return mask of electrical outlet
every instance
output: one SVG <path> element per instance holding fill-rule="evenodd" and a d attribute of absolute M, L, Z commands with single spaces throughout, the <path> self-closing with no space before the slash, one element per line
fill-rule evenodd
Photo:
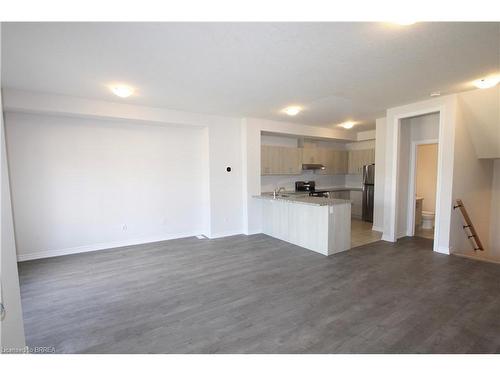
<path fill-rule="evenodd" d="M 126 224 L 123 224 L 122 226 L 122 230 L 125 231 L 127 231 L 128 228 Z"/>

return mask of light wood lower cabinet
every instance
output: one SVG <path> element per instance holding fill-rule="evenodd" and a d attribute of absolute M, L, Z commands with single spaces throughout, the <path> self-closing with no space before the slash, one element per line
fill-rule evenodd
<path fill-rule="evenodd" d="M 352 217 L 361 219 L 362 215 L 362 191 L 356 190 L 351 190 L 350 193 L 350 199 L 352 203 L 351 207 L 351 211 Z"/>
<path fill-rule="evenodd" d="M 297 245 L 324 255 L 328 255 L 347 250 L 351 248 L 351 206 L 349 202 L 341 203 L 330 206 L 320 206 L 297 203 L 278 199 L 262 200 L 262 217 L 263 233 L 268 235 Z"/>
<path fill-rule="evenodd" d="M 329 193 L 330 197 L 333 198 L 338 199 L 342 199 L 349 200 L 350 198 L 350 191 L 348 190 L 342 190 L 340 191 L 333 191 Z"/>

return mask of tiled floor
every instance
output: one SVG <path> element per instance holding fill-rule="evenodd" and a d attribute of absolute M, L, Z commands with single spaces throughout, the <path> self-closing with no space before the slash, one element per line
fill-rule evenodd
<path fill-rule="evenodd" d="M 415 229 L 415 236 L 429 239 L 433 239 L 434 237 L 434 229 L 424 229 L 420 226 L 417 225 Z"/>
<path fill-rule="evenodd" d="M 372 230 L 372 223 L 364 221 L 357 219 L 351 219 L 351 246 L 352 248 L 356 247 L 377 241 L 381 239 L 382 233 L 378 232 Z"/>

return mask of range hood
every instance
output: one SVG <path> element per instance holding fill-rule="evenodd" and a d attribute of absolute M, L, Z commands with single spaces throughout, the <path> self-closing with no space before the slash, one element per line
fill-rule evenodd
<path fill-rule="evenodd" d="M 302 170 L 324 170 L 325 168 L 326 167 L 322 164 L 302 164 Z"/>

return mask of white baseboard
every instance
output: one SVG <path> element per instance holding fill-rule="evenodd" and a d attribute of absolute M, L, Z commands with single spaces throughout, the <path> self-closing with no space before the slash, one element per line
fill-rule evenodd
<path fill-rule="evenodd" d="M 389 242 L 397 242 L 390 236 L 385 234 L 384 233 L 381 239 L 381 240 Z"/>
<path fill-rule="evenodd" d="M 243 233 L 240 229 L 239 231 L 230 231 L 220 232 L 213 234 L 212 234 L 209 236 L 207 235 L 208 238 L 211 239 L 221 238 L 231 236 L 244 234 Z"/>
<path fill-rule="evenodd" d="M 372 228 L 373 231 L 382 232 L 383 232 L 383 227 L 381 227 L 373 225 Z"/>
<path fill-rule="evenodd" d="M 449 255 L 452 255 L 475 260 L 491 263 L 500 264 L 500 259 L 486 258 L 481 255 L 483 254 L 475 254 L 477 253 L 468 254 L 456 252 L 453 252 Z"/>
<path fill-rule="evenodd" d="M 398 233 L 397 238 L 398 239 L 400 239 L 404 237 L 407 237 L 407 234 L 405 233 Z"/>
<path fill-rule="evenodd" d="M 34 252 L 22 254 L 18 254 L 17 257 L 18 262 L 59 256 L 73 254 L 97 251 L 128 246 L 144 244 L 168 240 L 195 236 L 201 233 L 200 231 L 194 232 L 178 233 L 159 236 L 150 237 L 103 243 L 60 249 Z"/>
<path fill-rule="evenodd" d="M 436 250 L 433 250 L 436 252 L 447 255 L 450 255 L 450 249 L 448 247 L 438 246 Z"/>

